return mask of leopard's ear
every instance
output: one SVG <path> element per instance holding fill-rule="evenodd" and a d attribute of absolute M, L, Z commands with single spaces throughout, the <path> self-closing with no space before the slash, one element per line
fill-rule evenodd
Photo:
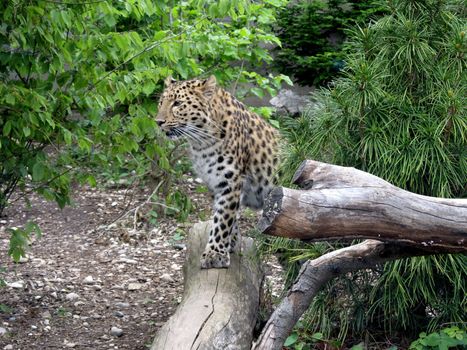
<path fill-rule="evenodd" d="M 168 76 L 164 81 L 165 87 L 168 87 L 177 81 L 175 79 L 174 80 L 172 76 Z"/>
<path fill-rule="evenodd" d="M 208 79 L 204 80 L 202 84 L 202 88 L 203 94 L 206 98 L 211 99 L 213 96 L 215 92 L 216 86 L 216 77 L 213 75 L 211 75 Z"/>

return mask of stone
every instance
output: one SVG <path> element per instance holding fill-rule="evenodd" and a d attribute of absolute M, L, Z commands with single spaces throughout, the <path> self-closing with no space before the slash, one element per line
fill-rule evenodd
<path fill-rule="evenodd" d="M 79 295 L 75 293 L 71 292 L 71 293 L 66 294 L 65 299 L 69 301 L 73 301 L 79 299 Z"/>
<path fill-rule="evenodd" d="M 187 249 L 186 248 L 186 244 L 181 243 L 177 243 L 173 245 L 174 249 L 181 250 Z"/>
<path fill-rule="evenodd" d="M 162 280 L 168 282 L 174 282 L 174 279 L 168 274 L 166 273 L 160 276 L 161 281 Z"/>
<path fill-rule="evenodd" d="M 26 256 L 21 256 L 18 262 L 21 263 L 25 263 L 29 261 L 29 258 L 26 254 Z"/>
<path fill-rule="evenodd" d="M 2 349 L 7 350 L 13 350 L 14 349 L 12 344 L 9 344 L 7 345 Z"/>
<path fill-rule="evenodd" d="M 50 319 L 52 317 L 50 312 L 47 310 L 45 311 L 41 314 L 42 318 L 46 319 Z"/>
<path fill-rule="evenodd" d="M 116 304 L 115 302 L 115 307 L 120 308 L 129 308 L 130 306 L 130 304 L 125 302 L 117 302 Z"/>
<path fill-rule="evenodd" d="M 289 114 L 294 115 L 302 113 L 305 109 L 309 102 L 305 96 L 301 96 L 292 91 L 293 90 L 284 89 L 279 91 L 277 95 L 268 102 L 273 106 L 279 109 L 283 109 Z"/>
<path fill-rule="evenodd" d="M 124 313 L 120 311 L 116 311 L 115 310 L 114 315 L 121 318 L 124 317 Z"/>
<path fill-rule="evenodd" d="M 0 336 L 2 336 L 7 333 L 7 330 L 5 328 L 1 327 L 0 328 Z"/>
<path fill-rule="evenodd" d="M 18 281 L 10 283 L 9 282 L 8 286 L 15 289 L 23 289 L 24 287 L 24 282 L 22 281 Z"/>
<path fill-rule="evenodd" d="M 94 280 L 92 276 L 90 275 L 86 277 L 83 280 L 83 284 L 93 284 L 94 282 Z"/>
<path fill-rule="evenodd" d="M 138 283 L 129 283 L 127 289 L 131 291 L 140 290 L 142 288 L 142 284 Z"/>
<path fill-rule="evenodd" d="M 175 264 L 173 264 L 169 267 L 172 267 L 170 268 L 176 271 L 180 270 L 181 268 L 181 266 L 177 264 L 173 263 Z"/>
<path fill-rule="evenodd" d="M 119 337 L 123 335 L 123 330 L 117 327 L 113 326 L 112 328 L 111 326 L 110 334 L 113 336 Z"/>

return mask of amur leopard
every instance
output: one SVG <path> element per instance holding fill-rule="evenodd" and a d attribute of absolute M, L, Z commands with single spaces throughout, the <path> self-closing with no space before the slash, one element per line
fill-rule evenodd
<path fill-rule="evenodd" d="M 239 232 L 237 218 L 240 204 L 255 209 L 262 208 L 264 198 L 272 188 L 272 181 L 278 161 L 278 132 L 258 115 L 250 111 L 240 102 L 228 92 L 217 86 L 215 76 L 202 80 L 175 81 L 170 77 L 165 80 L 165 89 L 160 99 L 156 121 L 159 126 L 170 139 L 185 138 L 189 145 L 191 158 L 195 172 L 207 185 L 214 195 L 214 210 L 213 223 L 207 244 L 201 259 L 201 268 L 227 268 L 230 263 L 230 255 L 239 240 Z"/>

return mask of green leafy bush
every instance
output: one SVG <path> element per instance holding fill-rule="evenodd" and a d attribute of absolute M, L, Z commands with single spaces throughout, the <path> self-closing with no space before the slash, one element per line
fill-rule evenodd
<path fill-rule="evenodd" d="M 458 327 L 454 326 L 447 328 L 441 330 L 441 331 L 432 333 L 427 335 L 425 332 L 421 333 L 418 339 L 412 342 L 409 349 L 414 350 L 424 350 L 433 349 L 446 350 L 452 348 L 465 348 L 467 345 L 467 335 L 465 329 L 463 330 Z"/>
<path fill-rule="evenodd" d="M 381 177 L 397 186 L 416 193 L 439 197 L 466 197 L 467 151 L 467 114 L 463 106 L 467 88 L 465 71 L 466 65 L 465 7 L 462 1 L 387 1 L 387 16 L 364 27 L 355 27 L 351 32 L 345 57 L 346 65 L 340 77 L 333 82 L 332 86 L 315 94 L 307 113 L 297 120 L 288 120 L 284 124 L 290 143 L 284 169 L 286 182 L 302 160 L 308 158 L 348 166 L 353 166 Z M 372 271 L 362 271 L 331 282 L 316 299 L 304 321 L 310 328 L 310 332 L 321 331 L 328 337 L 361 337 L 364 333 L 412 336 L 426 329 L 433 331 L 445 322 L 465 322 L 467 258 L 461 254 L 406 259 L 388 263 Z"/>
<path fill-rule="evenodd" d="M 11 0 L 0 3 L 0 113 L 0 214 L 8 204 L 15 189 L 19 189 L 25 198 L 34 191 L 56 202 L 62 207 L 70 202 L 70 185 L 73 180 L 96 185 L 99 174 L 132 174 L 131 179 L 139 179 L 152 172 L 153 178 L 164 183 L 160 190 L 167 189 L 172 178 L 177 175 L 173 159 L 174 145 L 166 141 L 159 132 L 153 119 L 157 105 L 157 94 L 161 91 L 163 79 L 169 75 L 184 79 L 189 77 L 215 74 L 220 83 L 249 82 L 270 92 L 286 77 L 262 77 L 245 69 L 272 60 L 262 43 L 280 43 L 271 32 L 270 25 L 275 22 L 275 11 L 285 4 L 285 0 L 270 0 L 259 3 L 242 0 L 210 0 L 168 1 L 135 0 L 119 2 L 98 1 L 68 2 Z M 232 65 L 232 61 L 248 63 L 244 65 Z"/>
<path fill-rule="evenodd" d="M 344 66 L 343 44 L 346 38 L 345 29 L 351 24 L 369 21 L 370 17 L 380 14 L 381 8 L 372 1 L 356 1 L 336 0 L 326 1 L 319 0 L 315 1 L 298 1 L 292 2 L 279 13 L 277 24 L 277 34 L 283 45 L 276 52 L 275 63 L 281 71 L 295 77 L 300 83 L 308 85 L 321 85 L 330 81 Z"/>

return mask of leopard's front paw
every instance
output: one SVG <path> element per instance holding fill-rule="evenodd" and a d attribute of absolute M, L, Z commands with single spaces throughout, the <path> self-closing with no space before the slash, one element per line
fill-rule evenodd
<path fill-rule="evenodd" d="M 228 268 L 230 264 L 230 256 L 228 252 L 222 253 L 217 252 L 212 250 L 206 250 L 202 255 L 201 259 L 200 260 L 202 269 L 219 268 Z"/>

